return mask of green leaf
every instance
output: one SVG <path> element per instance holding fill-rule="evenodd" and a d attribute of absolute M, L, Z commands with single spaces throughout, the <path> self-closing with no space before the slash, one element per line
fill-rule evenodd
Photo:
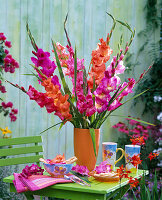
<path fill-rule="evenodd" d="M 128 185 L 125 186 L 120 189 L 122 190 L 120 190 L 118 195 L 114 198 L 112 199 L 114 200 L 118 200 L 122 198 L 126 193 L 129 189 L 130 187 L 129 183 Z"/>
<path fill-rule="evenodd" d="M 86 71 L 84 67 L 83 72 L 83 88 L 84 94 L 86 97 L 87 92 L 87 88 L 86 90 L 87 87 L 87 84 Z"/>
<path fill-rule="evenodd" d="M 132 117 L 126 116 L 116 115 L 112 115 L 110 116 L 115 116 L 122 117 L 134 120 L 144 124 L 155 126 L 157 126 L 148 122 L 146 122 L 142 120 L 137 119 Z"/>
<path fill-rule="evenodd" d="M 119 20 L 116 20 L 117 22 L 126 27 L 131 31 L 134 36 L 134 32 L 131 28 L 127 22 L 125 22 L 125 23 Z"/>
<path fill-rule="evenodd" d="M 157 182 L 156 169 L 155 171 L 154 184 L 152 192 L 153 196 L 152 194 L 152 198 L 156 200 L 157 198 L 158 200 L 158 193 L 157 186 Z"/>
<path fill-rule="evenodd" d="M 134 200 L 138 200 L 137 199 L 135 195 L 134 190 L 132 189 Z"/>
<path fill-rule="evenodd" d="M 32 74 L 23 74 L 21 75 L 34 76 L 42 82 L 42 79 L 36 74 L 32 72 Z"/>
<path fill-rule="evenodd" d="M 76 89 L 77 75 L 77 55 L 76 48 L 75 46 L 74 60 L 74 75 L 75 89 L 75 98 L 77 102 L 77 96 Z"/>
<path fill-rule="evenodd" d="M 35 42 L 34 37 L 33 37 L 29 28 L 28 22 L 26 25 L 26 29 L 32 44 L 32 45 L 36 52 L 38 51 L 38 48 Z"/>
<path fill-rule="evenodd" d="M 54 127 L 64 122 L 66 121 L 64 121 L 62 122 L 60 122 L 56 124 L 51 126 L 40 133 L 41 134 Z"/>
<path fill-rule="evenodd" d="M 120 190 L 120 188 L 114 191 L 109 195 L 106 197 L 106 200 L 112 199 Z"/>
<path fill-rule="evenodd" d="M 46 80 L 47 78 L 48 77 L 44 74 L 43 73 L 39 68 L 32 64 L 29 65 L 31 66 L 36 70 L 38 71 L 40 75 L 44 77 Z"/>
<path fill-rule="evenodd" d="M 97 157 L 96 150 L 96 145 L 95 134 L 95 130 L 92 128 L 90 128 L 90 133 L 92 140 L 93 146 L 95 157 Z"/>
<path fill-rule="evenodd" d="M 146 89 L 146 90 L 138 94 L 124 102 L 123 102 L 122 106 L 123 105 L 131 100 L 132 100 L 140 96 L 144 93 L 148 91 L 150 89 Z"/>
<path fill-rule="evenodd" d="M 57 65 L 58 67 L 59 72 L 63 87 L 66 94 L 70 94 L 68 95 L 71 96 L 71 93 L 66 83 L 64 75 L 62 69 L 58 56 L 55 46 L 56 45 L 53 41 L 52 39 L 52 43 L 55 56 Z"/>
<path fill-rule="evenodd" d="M 151 200 L 151 194 L 149 190 L 150 189 L 145 186 L 145 188 L 147 195 L 147 200 Z"/>
<path fill-rule="evenodd" d="M 60 125 L 59 129 L 57 130 L 60 131 L 64 124 L 64 123 L 63 121 Z"/>

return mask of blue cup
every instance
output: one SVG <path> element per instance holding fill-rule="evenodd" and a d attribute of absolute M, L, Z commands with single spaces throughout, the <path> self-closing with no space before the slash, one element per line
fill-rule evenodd
<path fill-rule="evenodd" d="M 132 158 L 135 154 L 136 155 L 140 154 L 140 148 L 142 148 L 138 145 L 125 145 L 125 154 L 126 166 L 127 170 L 130 170 L 132 174 L 133 173 L 137 173 L 138 169 L 138 164 L 137 167 L 135 167 L 132 163 L 131 165 Z"/>

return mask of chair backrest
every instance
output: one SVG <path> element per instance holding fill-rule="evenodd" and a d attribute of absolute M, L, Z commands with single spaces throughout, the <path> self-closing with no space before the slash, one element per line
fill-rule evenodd
<path fill-rule="evenodd" d="M 0 139 L 0 158 L 1 156 L 0 162 L 0 166 L 5 166 L 30 163 L 36 162 L 39 166 L 39 158 L 40 158 L 44 157 L 38 153 L 43 152 L 43 148 L 41 144 L 40 146 L 38 143 L 42 143 L 42 139 L 41 136 L 33 136 L 29 137 L 22 137 L 16 138 Z M 32 146 L 21 146 L 25 144 L 31 144 Z M 33 154 L 32 155 L 26 156 L 20 154 Z M 16 157 L 16 155 L 21 155 L 21 156 Z M 6 146 L 9 148 L 2 148 Z M 16 146 L 16 147 L 11 146 L 13 145 Z M 8 157 L 10 156 L 15 156 L 13 157 Z M 20 147 L 17 147 L 18 146 Z"/>

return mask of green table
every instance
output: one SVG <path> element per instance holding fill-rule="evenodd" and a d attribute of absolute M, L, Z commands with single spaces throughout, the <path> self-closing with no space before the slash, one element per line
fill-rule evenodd
<path fill-rule="evenodd" d="M 99 182 L 92 178 L 91 177 L 92 184 L 91 182 L 91 187 L 83 186 L 81 186 L 75 183 L 57 184 L 40 190 L 32 192 L 30 191 L 24 193 L 28 200 L 33 199 L 33 195 L 37 195 L 41 196 L 52 197 L 68 199 L 77 200 L 107 200 L 116 193 L 120 191 L 120 186 L 119 182 Z M 3 179 L 4 182 L 10 183 L 10 191 L 12 192 L 16 192 L 16 190 L 12 182 L 14 178 L 13 176 L 10 176 Z M 125 189 L 129 189 L 128 181 L 127 179 L 123 179 L 121 185 L 121 187 L 125 187 Z M 132 177 L 139 178 L 143 174 L 143 170 L 138 170 L 138 174 L 131 174 Z M 148 173 L 148 171 L 144 170 L 145 175 L 149 174 Z"/>

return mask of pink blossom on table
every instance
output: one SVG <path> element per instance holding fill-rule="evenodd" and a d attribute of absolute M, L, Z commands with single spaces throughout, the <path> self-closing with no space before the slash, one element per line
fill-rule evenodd
<path fill-rule="evenodd" d="M 43 169 L 37 165 L 33 164 L 30 166 L 26 165 L 26 166 L 22 171 L 20 174 L 21 175 L 25 178 L 27 178 L 32 175 L 43 175 L 44 169 Z"/>
<path fill-rule="evenodd" d="M 13 47 L 12 46 L 10 41 L 5 41 L 5 46 L 9 48 Z"/>
<path fill-rule="evenodd" d="M 89 175 L 89 171 L 87 167 L 86 166 L 82 166 L 77 164 L 77 165 L 72 167 L 72 171 L 74 171 L 82 175 L 89 176 L 88 173 Z"/>
<path fill-rule="evenodd" d="M 96 171 L 94 172 L 98 174 L 103 173 L 107 173 L 112 171 L 110 163 L 109 165 L 107 161 L 103 161 L 103 163 L 102 161 L 98 167 L 97 165 L 93 171 Z"/>

